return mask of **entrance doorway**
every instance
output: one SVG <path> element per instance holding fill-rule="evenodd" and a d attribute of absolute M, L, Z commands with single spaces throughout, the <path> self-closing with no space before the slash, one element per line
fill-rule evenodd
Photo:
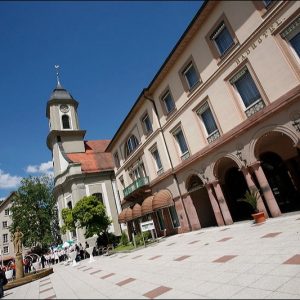
<path fill-rule="evenodd" d="M 194 205 L 200 223 L 202 228 L 204 227 L 217 226 L 217 224 L 213 209 L 209 198 L 208 193 L 201 179 L 196 175 L 192 175 L 189 180 L 187 188 Z"/>
<path fill-rule="evenodd" d="M 294 180 L 292 173 L 289 169 L 286 164 L 279 155 L 273 152 L 266 152 L 260 155 L 261 165 L 266 176 L 275 198 L 277 202 L 280 209 L 283 213 L 298 210 L 300 210 L 300 197 L 297 185 L 297 180 Z M 299 167 L 295 160 L 294 164 L 290 161 L 290 168 L 295 167 L 295 168 Z M 300 174 L 298 169 L 298 171 L 298 177 Z"/>
<path fill-rule="evenodd" d="M 235 166 L 228 169 L 225 174 L 225 191 L 227 202 L 233 221 L 239 221 L 243 220 L 252 219 L 251 215 L 253 211 L 252 207 L 247 203 L 243 201 L 240 201 L 240 199 L 244 198 L 246 191 L 248 191 L 248 187 L 245 179 L 243 173 Z"/>

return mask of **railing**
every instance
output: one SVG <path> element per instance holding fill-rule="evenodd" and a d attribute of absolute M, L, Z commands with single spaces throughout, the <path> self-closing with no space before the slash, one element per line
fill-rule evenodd
<path fill-rule="evenodd" d="M 220 133 L 218 129 L 217 130 L 210 134 L 207 138 L 208 143 L 211 143 L 220 137 Z"/>
<path fill-rule="evenodd" d="M 147 176 L 145 177 L 141 177 L 136 180 L 131 184 L 123 190 L 124 197 L 126 197 L 136 190 L 141 187 L 149 184 L 149 177 Z"/>
<path fill-rule="evenodd" d="M 252 115 L 261 110 L 265 107 L 265 105 L 262 99 L 259 99 L 259 100 L 253 103 L 245 112 L 247 116 L 248 117 L 252 116 Z"/>

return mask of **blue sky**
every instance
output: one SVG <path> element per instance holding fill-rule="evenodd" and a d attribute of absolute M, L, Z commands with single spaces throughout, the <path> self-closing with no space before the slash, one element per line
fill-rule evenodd
<path fill-rule="evenodd" d="M 0 87 L 0 126 L 2 133 L 0 152 L 0 199 L 6 197 L 9 193 L 17 188 L 21 178 L 51 172 L 51 153 L 46 145 L 46 138 L 49 131 L 47 119 L 45 113 L 47 101 L 56 85 L 55 64 L 59 64 L 61 83 L 79 103 L 78 112 L 81 129 L 87 130 L 85 140 L 111 139 L 127 114 L 143 88 L 147 87 L 200 7 L 202 1 L 20 1 L 0 1 L 0 56 L 1 64 Z"/>

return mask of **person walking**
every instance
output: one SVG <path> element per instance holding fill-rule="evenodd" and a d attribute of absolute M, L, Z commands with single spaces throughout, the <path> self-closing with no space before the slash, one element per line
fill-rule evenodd
<path fill-rule="evenodd" d="M 6 285 L 8 281 L 5 274 L 4 270 L 1 267 L 0 269 L 0 298 L 3 298 L 4 296 L 4 288 L 3 290 L 4 285 Z"/>

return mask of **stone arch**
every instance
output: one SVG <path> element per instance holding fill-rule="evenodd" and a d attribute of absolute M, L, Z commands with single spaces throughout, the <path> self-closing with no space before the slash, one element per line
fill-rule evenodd
<path fill-rule="evenodd" d="M 216 174 L 215 170 L 216 172 L 216 165 L 218 165 L 218 161 L 227 155 L 229 153 L 226 151 L 222 151 L 217 153 L 212 157 L 211 162 L 209 166 L 210 171 L 210 175 L 215 179 L 217 178 Z M 213 178 L 210 179 L 213 180 Z"/>
<path fill-rule="evenodd" d="M 239 221 L 249 219 L 251 219 L 252 208 L 246 203 L 239 200 L 245 197 L 244 196 L 247 190 L 248 190 L 248 186 L 242 171 L 241 170 L 242 165 L 240 160 L 234 154 L 229 154 L 217 160 L 214 166 L 214 175 L 218 180 L 222 190 L 229 210 L 232 217 L 233 221 Z"/>
<path fill-rule="evenodd" d="M 261 138 L 266 134 L 272 132 L 279 132 L 284 134 L 290 138 L 295 145 L 299 142 L 299 137 L 298 137 L 296 132 L 288 127 L 287 126 L 275 125 L 268 125 L 258 130 L 253 134 L 251 139 L 250 139 L 248 155 L 249 153 L 249 162 L 247 163 L 252 163 L 256 161 L 258 159 L 255 155 L 255 151 L 256 145 L 260 138 Z"/>
<path fill-rule="evenodd" d="M 208 193 L 203 181 L 200 176 L 196 173 L 189 175 L 186 181 L 186 188 L 190 197 L 192 202 L 191 202 L 195 209 L 198 219 L 198 220 L 202 227 L 216 226 L 217 224 L 216 218 L 214 212 Z"/>
<path fill-rule="evenodd" d="M 257 138 L 253 144 L 254 148 L 252 150 L 253 157 L 260 162 L 263 173 L 267 180 L 267 184 L 274 200 L 274 197 L 281 212 L 286 212 L 295 211 L 300 209 L 300 151 L 295 145 L 295 140 L 297 143 L 297 138 L 289 128 L 282 126 L 278 129 L 285 129 L 283 130 L 277 130 L 277 128 L 271 131 L 266 130 Z"/>
<path fill-rule="evenodd" d="M 184 184 L 186 191 L 188 191 L 191 178 L 194 176 L 198 176 L 199 178 L 200 179 L 201 179 L 199 175 L 199 172 L 197 170 L 193 169 L 192 169 L 188 171 L 186 181 L 185 179 L 185 184 Z"/>

